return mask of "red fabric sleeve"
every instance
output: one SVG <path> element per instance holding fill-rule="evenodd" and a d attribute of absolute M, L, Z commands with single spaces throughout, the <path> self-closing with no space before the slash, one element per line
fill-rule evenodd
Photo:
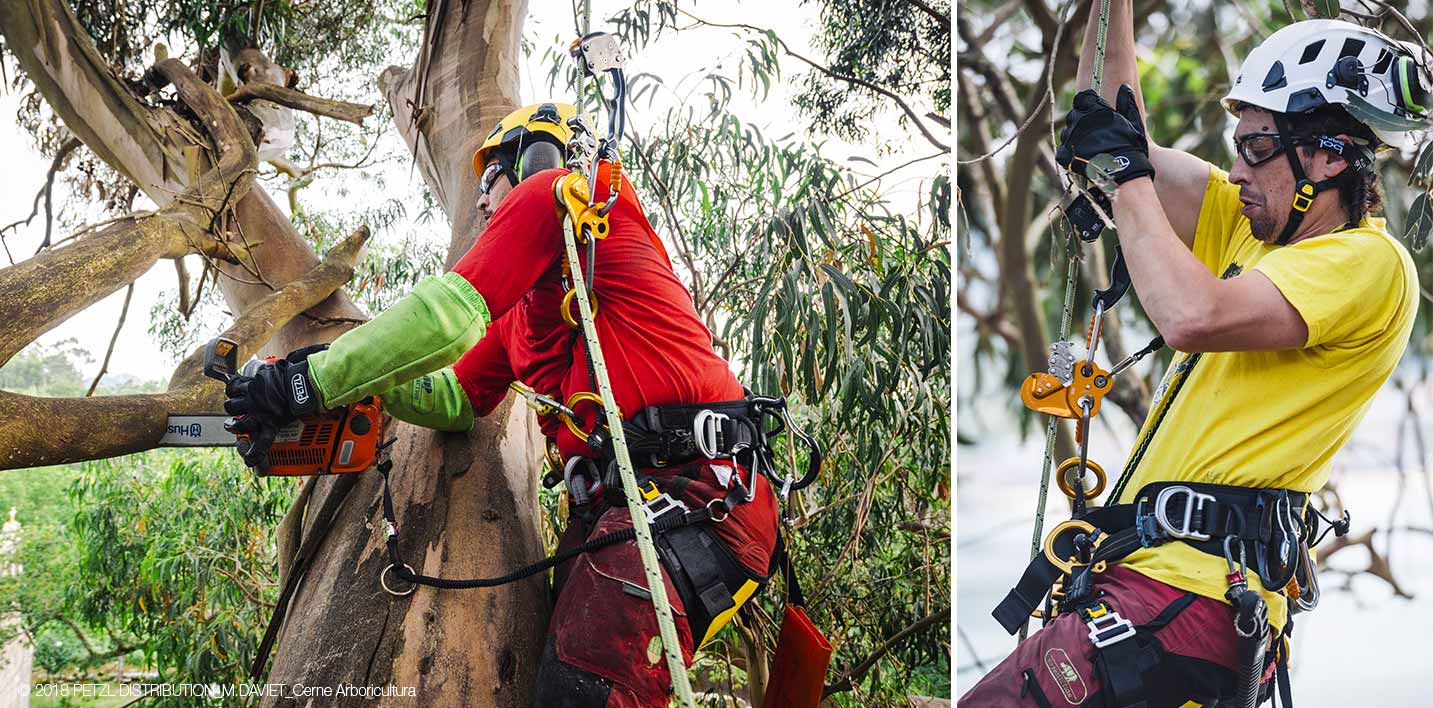
<path fill-rule="evenodd" d="M 484 298 L 492 320 L 497 320 L 509 311 L 522 295 L 529 291 L 541 275 L 555 264 L 563 247 L 560 219 L 552 191 L 553 183 L 568 171 L 554 167 L 522 180 L 503 200 L 472 247 L 456 264 L 452 271 L 464 277 Z"/>
<path fill-rule="evenodd" d="M 509 384 L 516 379 L 510 362 L 506 345 L 505 321 L 497 321 L 490 326 L 485 336 L 455 363 L 454 372 L 460 384 L 468 396 L 475 416 L 483 417 L 491 413 L 507 394 Z"/>

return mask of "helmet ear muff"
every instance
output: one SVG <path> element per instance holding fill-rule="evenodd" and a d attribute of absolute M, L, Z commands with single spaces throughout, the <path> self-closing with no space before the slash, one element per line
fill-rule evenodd
<path fill-rule="evenodd" d="M 1405 55 L 1397 58 L 1392 74 L 1395 96 L 1398 106 L 1410 114 L 1421 117 L 1428 113 L 1429 89 L 1424 80 L 1424 74 L 1419 64 L 1413 57 Z"/>
<path fill-rule="evenodd" d="M 544 170 L 560 167 L 564 166 L 563 150 L 548 140 L 537 140 L 525 147 L 519 156 L 516 168 L 516 174 L 519 181 Z"/>

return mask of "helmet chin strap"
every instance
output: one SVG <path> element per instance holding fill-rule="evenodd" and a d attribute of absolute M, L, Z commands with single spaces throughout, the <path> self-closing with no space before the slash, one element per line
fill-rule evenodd
<path fill-rule="evenodd" d="M 1274 112 L 1272 115 L 1295 179 L 1295 192 L 1287 224 L 1275 242 L 1276 245 L 1286 245 L 1296 232 L 1317 194 L 1338 184 L 1341 175 L 1316 182 L 1309 179 L 1303 169 L 1297 151 L 1297 147 L 1293 142 L 1295 137 L 1283 113 Z"/>

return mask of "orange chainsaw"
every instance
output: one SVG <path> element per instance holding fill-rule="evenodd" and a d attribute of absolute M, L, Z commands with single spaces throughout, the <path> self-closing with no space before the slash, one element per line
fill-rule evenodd
<path fill-rule="evenodd" d="M 273 443 L 264 459 L 255 469 L 260 476 L 306 476 L 359 472 L 371 466 L 376 458 L 382 418 L 381 404 L 375 396 L 358 402 L 293 421 L 278 430 Z M 225 425 L 235 420 L 222 414 L 169 415 L 166 432 L 159 445 L 167 447 L 198 447 L 235 446 L 242 456 L 253 444 L 250 434 L 230 432 Z M 219 336 L 206 346 L 202 372 L 207 376 L 226 383 L 238 375 L 252 376 L 260 365 L 280 360 L 273 356 L 262 362 L 251 358 L 239 372 L 237 365 L 237 343 Z"/>

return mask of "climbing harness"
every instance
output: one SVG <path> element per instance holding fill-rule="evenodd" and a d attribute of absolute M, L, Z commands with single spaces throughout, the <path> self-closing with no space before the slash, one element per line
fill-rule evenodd
<path fill-rule="evenodd" d="M 1196 598 L 1190 592 L 1160 613 L 1154 622 L 1136 626 L 1099 599 L 1093 578 L 1134 551 L 1177 541 L 1226 561 L 1227 600 L 1234 609 L 1234 629 L 1239 641 L 1238 692 L 1220 704 L 1251 708 L 1259 703 L 1262 689 L 1275 684 L 1286 707 L 1291 703 L 1286 659 L 1293 614 L 1314 609 L 1320 594 L 1310 549 L 1324 537 L 1317 532 L 1321 519 L 1340 537 L 1349 531 L 1349 514 L 1331 523 L 1300 492 L 1184 482 L 1153 482 L 1140 489 L 1133 503 L 1089 507 L 1088 501 L 1104 491 L 1108 480 L 1102 467 L 1088 458 L 1090 424 L 1118 375 L 1165 344 L 1160 336 L 1107 370 L 1095 363 L 1104 318 L 1130 288 L 1129 272 L 1117 245 L 1108 287 L 1094 292 L 1084 355 L 1077 358 L 1072 341 L 1065 341 L 1072 317 L 1076 254 L 1071 255 L 1059 340 L 1051 346 L 1047 371 L 1032 373 L 1019 387 L 1023 405 L 1048 417 L 1045 458 L 1029 565 L 992 615 L 1009 632 L 1024 638 L 1031 616 L 1046 622 L 1063 613 L 1075 613 L 1088 626 L 1103 689 L 1111 706 L 1142 706 L 1145 694 L 1143 674 L 1160 661 L 1149 634 L 1170 621 Z M 1062 208 L 1077 238 L 1070 247 L 1097 240 L 1109 224 L 1110 199 L 1096 187 L 1066 200 Z M 1042 536 L 1043 514 L 1052 469 L 1057 487 L 1071 500 L 1072 516 Z M 1264 595 L 1249 586 L 1249 568 L 1257 572 L 1263 590 L 1288 596 L 1288 615 L 1280 634 L 1272 637 Z M 1075 419 L 1078 454 L 1054 465 L 1054 433 L 1058 418 Z M 1287 149 L 1299 186 L 1294 210 L 1306 211 L 1316 191 L 1332 185 L 1305 180 L 1293 149 Z M 1100 0 L 1093 89 L 1100 87 L 1110 0 Z M 1344 141 L 1324 140 L 1320 146 L 1343 154 Z M 1127 469 L 1112 495 L 1117 498 L 1133 469 Z M 1353 145 L 1355 166 L 1364 167 L 1360 150 Z M 1280 115 L 1275 115 L 1281 134 L 1290 134 Z"/>
<path fill-rule="evenodd" d="M 1054 526 L 1036 557 L 992 614 L 1013 635 L 1033 615 L 1047 621 L 1062 613 L 1083 610 L 1099 598 L 1093 590 L 1093 577 L 1134 551 L 1178 541 L 1227 562 L 1227 598 L 1235 609 L 1235 630 L 1240 639 L 1240 705 L 1250 706 L 1249 689 L 1256 695 L 1269 671 L 1278 675 L 1284 705 L 1288 706 L 1286 638 L 1293 620 L 1287 619 L 1274 656 L 1266 656 L 1262 648 L 1270 642 L 1267 608 L 1259 592 L 1248 587 L 1248 568 L 1254 568 L 1264 589 L 1293 597 L 1312 595 L 1307 603 L 1290 602 L 1291 615 L 1316 606 L 1318 591 L 1308 549 L 1322 539 L 1319 522 L 1328 523 L 1334 535 L 1346 535 L 1350 524 L 1347 513 L 1332 523 L 1310 505 L 1306 494 L 1290 491 L 1187 482 L 1153 482 L 1140 490 L 1134 503 L 1091 508 L 1081 517 Z M 1116 614 L 1106 618 L 1082 615 L 1091 626 L 1091 640 L 1110 665 L 1118 663 L 1109 653 L 1111 647 L 1134 635 Z M 1115 696 L 1137 696 L 1141 671 L 1108 683 Z"/>

